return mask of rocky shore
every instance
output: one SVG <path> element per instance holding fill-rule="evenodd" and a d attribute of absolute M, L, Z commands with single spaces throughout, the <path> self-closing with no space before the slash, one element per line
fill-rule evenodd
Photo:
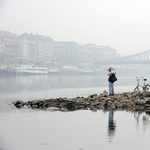
<path fill-rule="evenodd" d="M 61 98 L 56 98 L 44 99 L 34 100 L 26 102 L 19 100 L 11 103 L 16 107 L 19 108 L 28 107 L 34 109 L 43 109 L 41 110 L 53 109 L 61 111 L 66 111 L 85 110 L 89 110 L 96 111 L 99 109 L 111 111 L 114 110 L 124 110 L 143 111 L 150 112 L 150 92 L 141 92 L 137 95 L 131 92 L 120 93 L 116 94 L 113 96 L 109 96 L 107 92 L 105 90 L 104 92 L 98 95 L 96 94 L 89 95 L 88 97 L 84 97 L 68 98 L 67 97 Z"/>

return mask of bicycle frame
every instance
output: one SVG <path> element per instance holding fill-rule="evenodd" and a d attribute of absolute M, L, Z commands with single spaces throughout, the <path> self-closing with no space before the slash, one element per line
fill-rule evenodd
<path fill-rule="evenodd" d="M 145 81 L 147 81 L 147 79 L 143 79 L 143 85 L 140 85 L 139 81 L 143 78 L 145 77 L 142 77 L 138 79 L 138 77 L 136 77 L 137 79 L 137 85 L 134 90 L 134 92 L 137 96 L 138 95 L 140 91 L 139 87 L 141 87 L 142 88 L 144 92 L 150 92 L 150 84 L 145 84 Z"/>
<path fill-rule="evenodd" d="M 142 77 L 138 79 L 138 77 L 136 77 L 138 82 L 137 85 L 137 87 L 142 87 L 144 91 L 146 86 L 145 84 L 145 80 L 144 82 L 142 86 L 141 84 L 140 86 L 139 81 L 143 78 L 145 77 Z"/>

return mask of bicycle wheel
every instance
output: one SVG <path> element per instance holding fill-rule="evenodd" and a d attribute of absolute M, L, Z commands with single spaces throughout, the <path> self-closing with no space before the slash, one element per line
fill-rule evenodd
<path fill-rule="evenodd" d="M 150 92 L 150 85 L 146 85 L 145 90 L 146 92 Z"/>
<path fill-rule="evenodd" d="M 137 86 L 134 90 L 134 94 L 137 95 L 138 95 L 140 91 L 138 87 Z"/>

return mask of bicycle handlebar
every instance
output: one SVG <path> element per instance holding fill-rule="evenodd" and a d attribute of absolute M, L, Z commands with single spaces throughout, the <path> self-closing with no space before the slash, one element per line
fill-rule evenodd
<path fill-rule="evenodd" d="M 145 77 L 142 77 L 138 79 L 138 77 L 136 77 L 137 79 L 137 81 L 139 81 L 143 78 Z"/>

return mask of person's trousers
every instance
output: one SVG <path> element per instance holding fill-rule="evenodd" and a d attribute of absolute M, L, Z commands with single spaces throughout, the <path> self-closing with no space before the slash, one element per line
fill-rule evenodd
<path fill-rule="evenodd" d="M 110 95 L 114 95 L 114 83 L 109 82 L 109 93 Z"/>

